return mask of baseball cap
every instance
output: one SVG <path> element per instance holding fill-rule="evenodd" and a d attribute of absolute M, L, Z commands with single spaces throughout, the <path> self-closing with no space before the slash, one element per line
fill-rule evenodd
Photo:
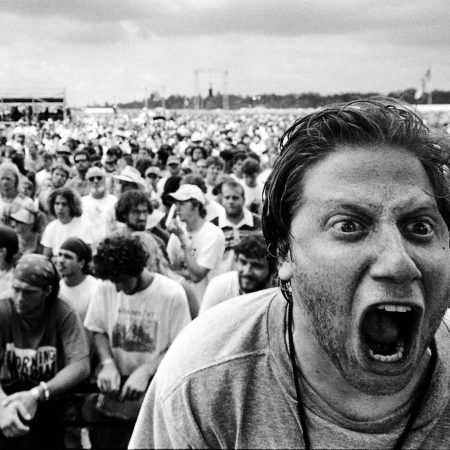
<path fill-rule="evenodd" d="M 169 157 L 167 161 L 167 165 L 174 164 L 178 164 L 178 166 L 181 162 L 179 157 L 173 155 Z"/>
<path fill-rule="evenodd" d="M 203 193 L 199 187 L 195 185 L 189 184 L 182 184 L 176 192 L 169 194 L 169 196 L 178 201 L 185 201 L 194 199 L 198 201 L 205 206 L 205 197 Z"/>

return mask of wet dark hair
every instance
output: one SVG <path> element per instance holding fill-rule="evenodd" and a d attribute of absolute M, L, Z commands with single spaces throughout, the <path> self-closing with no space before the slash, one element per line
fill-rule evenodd
<path fill-rule="evenodd" d="M 126 223 L 128 215 L 131 209 L 136 207 L 141 204 L 145 204 L 148 208 L 149 214 L 153 213 L 153 207 L 147 195 L 143 191 L 137 190 L 129 190 L 122 194 L 119 199 L 115 206 L 115 212 L 117 221 L 122 223 Z"/>
<path fill-rule="evenodd" d="M 329 106 L 297 120 L 286 130 L 280 141 L 281 152 L 274 164 L 274 168 L 265 185 L 263 195 L 262 227 L 270 255 L 275 258 L 287 255 L 289 248 L 290 226 L 302 203 L 303 179 L 309 168 L 323 160 L 331 153 L 342 147 L 372 147 L 375 152 L 378 145 L 404 149 L 410 152 L 418 158 L 426 171 L 434 190 L 438 207 L 448 228 L 450 224 L 450 209 L 449 186 L 446 180 L 450 155 L 450 147 L 447 139 L 433 134 L 425 125 L 420 117 L 409 107 L 397 100 L 388 98 L 372 98 L 358 100 L 343 104 Z"/>
<path fill-rule="evenodd" d="M 54 205 L 57 197 L 61 196 L 67 201 L 70 211 L 71 217 L 80 217 L 82 214 L 82 207 L 80 197 L 70 188 L 65 187 L 61 187 L 53 191 L 50 195 L 48 201 L 49 210 L 52 215 L 55 215 Z"/>
<path fill-rule="evenodd" d="M 141 241 L 138 236 L 127 235 L 123 234 L 118 234 L 113 236 L 106 238 L 98 244 L 97 251 L 93 258 L 95 275 L 100 279 L 113 281 L 122 275 L 137 276 L 141 274 L 145 267 L 149 256 Z"/>

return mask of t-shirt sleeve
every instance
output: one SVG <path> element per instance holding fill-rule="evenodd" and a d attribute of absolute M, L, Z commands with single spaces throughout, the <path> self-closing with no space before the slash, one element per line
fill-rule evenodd
<path fill-rule="evenodd" d="M 184 290 L 180 285 L 180 289 L 176 293 L 173 300 L 172 305 L 170 316 L 170 343 L 172 343 L 175 338 L 178 334 L 191 320 L 191 318 L 187 298 Z"/>
<path fill-rule="evenodd" d="M 222 302 L 226 299 L 227 287 L 222 284 L 223 276 L 219 276 L 213 278 L 208 284 L 206 288 L 200 308 L 200 313 L 202 313 L 216 305 Z"/>
<path fill-rule="evenodd" d="M 223 233 L 218 227 L 214 227 L 217 228 L 217 232 L 211 233 L 207 235 L 199 248 L 197 252 L 196 259 L 197 264 L 208 269 L 212 269 L 216 266 L 218 259 L 222 260 L 225 249 L 225 238 Z"/>
<path fill-rule="evenodd" d="M 191 413 L 184 418 L 186 423 L 180 423 L 183 413 L 179 409 L 177 414 L 172 414 L 172 409 L 169 401 L 163 402 L 160 398 L 158 390 L 158 373 L 157 373 L 148 390 L 145 397 L 129 444 L 129 448 L 137 449 L 156 448 L 176 449 L 183 448 L 208 448 L 207 443 L 203 441 Z M 178 424 L 183 428 L 189 428 L 192 432 L 192 439 L 188 436 L 184 436 L 178 428 Z M 186 406 L 185 402 L 182 406 Z"/>
<path fill-rule="evenodd" d="M 64 361 L 66 366 L 75 361 L 78 361 L 88 356 L 89 356 L 89 349 L 86 337 L 81 321 L 73 308 L 61 300 L 62 306 L 61 311 L 62 309 L 61 319 L 58 324 L 59 332 L 61 338 L 64 354 Z"/>
<path fill-rule="evenodd" d="M 41 239 L 41 243 L 44 247 L 53 248 L 53 240 L 52 238 L 54 234 L 53 227 L 53 222 L 50 222 L 45 228 Z"/>
<path fill-rule="evenodd" d="M 107 334 L 107 317 L 108 317 L 106 305 L 108 298 L 108 289 L 107 282 L 98 282 L 91 298 L 86 314 L 84 325 L 87 329 L 93 332 L 102 333 Z"/>

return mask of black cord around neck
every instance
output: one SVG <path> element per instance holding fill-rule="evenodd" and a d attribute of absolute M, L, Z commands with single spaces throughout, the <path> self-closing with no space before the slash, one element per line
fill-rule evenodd
<path fill-rule="evenodd" d="M 304 443 L 305 450 L 311 450 L 311 444 L 306 421 L 306 413 L 301 395 L 299 376 L 297 367 L 293 337 L 293 301 L 288 301 L 288 348 L 293 374 L 297 400 L 297 407 Z M 426 376 L 421 384 L 419 392 L 412 406 L 412 412 L 403 431 L 397 440 L 393 450 L 401 450 L 423 405 L 427 389 L 434 373 L 437 361 L 437 350 L 434 338 L 430 344 L 430 349 L 431 353 L 430 364 Z"/>

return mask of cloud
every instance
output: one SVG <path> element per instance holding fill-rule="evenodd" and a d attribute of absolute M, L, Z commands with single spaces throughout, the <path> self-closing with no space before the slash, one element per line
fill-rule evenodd
<path fill-rule="evenodd" d="M 299 36 L 311 34 L 325 34 L 374 33 L 375 36 L 383 34 L 386 40 L 389 36 L 405 41 L 434 45 L 447 45 L 450 32 L 447 24 L 450 20 L 450 9 L 446 0 L 436 0 L 432 2 L 393 0 L 384 3 L 381 8 L 379 0 L 347 0 L 343 1 L 329 0 L 136 0 L 41 0 L 37 1 L 21 0 L 2 0 L 2 10 L 19 16 L 40 19 L 55 18 L 87 24 L 112 23 L 118 25 L 124 21 L 132 23 L 138 28 L 139 37 L 145 39 L 155 34 L 162 36 L 187 36 L 218 35 L 232 33 L 289 36 Z M 432 34 L 433 39 L 427 39 Z"/>

